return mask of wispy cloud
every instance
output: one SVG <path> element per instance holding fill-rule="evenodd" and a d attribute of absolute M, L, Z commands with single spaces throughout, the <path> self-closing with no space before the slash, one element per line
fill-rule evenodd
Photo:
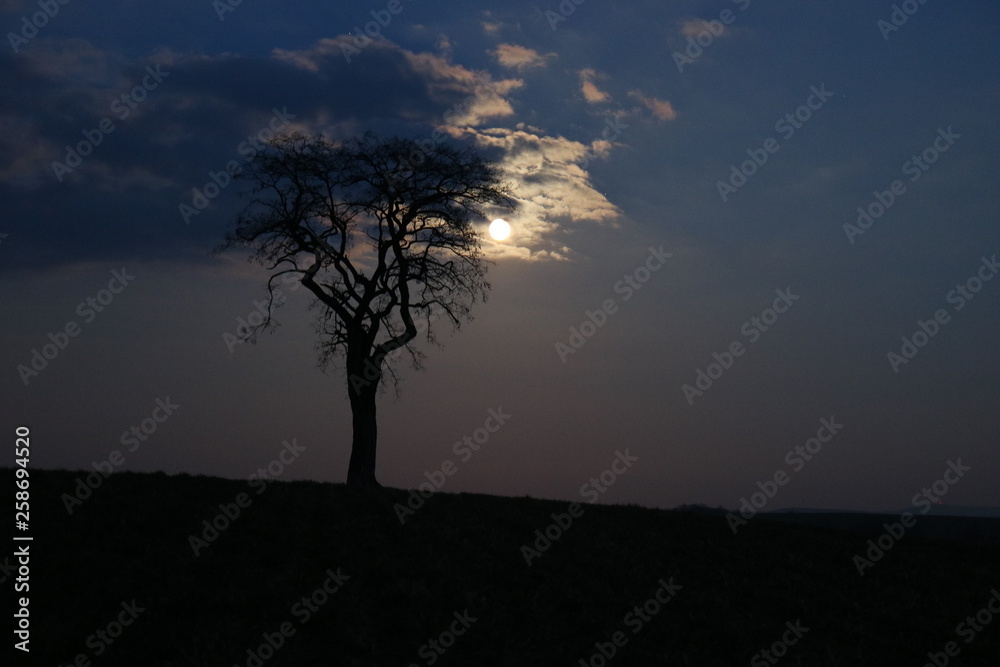
<path fill-rule="evenodd" d="M 548 59 L 556 57 L 554 53 L 543 55 L 532 49 L 518 45 L 501 42 L 495 50 L 490 52 L 502 66 L 509 68 L 516 69 L 521 72 L 531 69 L 546 66 Z"/>
<path fill-rule="evenodd" d="M 645 96 L 640 90 L 634 90 L 629 92 L 630 96 L 640 101 L 643 105 L 647 107 L 655 118 L 664 121 L 671 121 L 676 119 L 678 114 L 669 101 Z"/>
<path fill-rule="evenodd" d="M 712 22 L 711 27 L 707 20 L 695 18 L 683 21 L 680 25 L 680 33 L 686 37 L 694 37 L 707 31 L 716 37 L 729 36 L 731 32 L 728 27 L 716 20 Z"/>
<path fill-rule="evenodd" d="M 449 37 L 445 34 L 441 34 L 438 38 L 436 44 L 439 51 L 446 54 L 450 54 L 452 50 L 453 46 L 451 41 Z"/>
<path fill-rule="evenodd" d="M 594 78 L 606 78 L 598 74 L 594 69 L 588 68 L 580 70 L 579 74 L 581 85 L 581 91 L 586 101 L 592 104 L 596 104 L 608 102 L 612 99 L 610 94 L 600 89 L 594 82 Z"/>

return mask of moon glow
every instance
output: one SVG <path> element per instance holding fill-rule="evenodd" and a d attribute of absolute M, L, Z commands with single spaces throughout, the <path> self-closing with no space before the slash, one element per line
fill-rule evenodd
<path fill-rule="evenodd" d="M 493 239 L 500 241 L 504 240 L 509 237 L 511 230 L 509 223 L 502 219 L 495 219 L 490 225 L 489 232 Z"/>

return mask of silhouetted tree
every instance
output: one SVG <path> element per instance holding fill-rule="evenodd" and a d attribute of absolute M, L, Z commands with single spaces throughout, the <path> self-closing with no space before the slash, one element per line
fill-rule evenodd
<path fill-rule="evenodd" d="M 487 263 L 471 220 L 483 216 L 481 205 L 513 209 L 512 194 L 498 166 L 479 157 L 471 148 L 459 150 L 441 143 L 425 149 L 411 139 L 382 139 L 370 133 L 342 143 L 296 133 L 276 138 L 244 168 L 241 177 L 254 183 L 250 201 L 218 250 L 240 247 L 252 250 L 251 258 L 269 269 L 269 316 L 255 331 L 269 326 L 278 282 L 298 281 L 315 296 L 321 367 L 343 359 L 353 420 L 353 440 L 347 483 L 358 486 L 379 486 L 375 476 L 377 432 L 376 395 L 385 371 L 397 382 L 389 362 L 393 352 L 405 347 L 419 369 L 421 355 L 408 346 L 425 323 L 428 340 L 435 342 L 431 321 L 443 316 L 457 329 L 463 320 L 471 319 L 470 306 L 478 299 L 485 299 L 490 286 L 485 277 Z"/>

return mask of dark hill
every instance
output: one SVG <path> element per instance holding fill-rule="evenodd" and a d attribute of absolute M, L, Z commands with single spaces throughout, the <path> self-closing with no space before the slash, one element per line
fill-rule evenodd
<path fill-rule="evenodd" d="M 985 607 L 1000 583 L 1000 545 L 973 539 L 934 539 L 905 534 L 861 577 L 854 561 L 881 532 L 881 524 L 859 532 L 754 518 L 734 536 L 723 516 L 628 506 L 587 505 L 567 529 L 549 528 L 555 543 L 527 566 L 521 549 L 569 509 L 566 502 L 469 494 L 437 494 L 402 525 L 392 506 L 406 502 L 409 492 L 392 489 L 364 492 L 336 484 L 273 482 L 261 495 L 246 482 L 198 476 L 124 473 L 112 475 L 69 515 L 60 496 L 73 493 L 80 471 L 31 471 L 31 657 L 16 664 L 259 666 L 380 665 L 570 665 L 922 665 L 953 641 L 960 654 L 949 665 L 996 665 L 1000 650 L 1000 614 L 967 642 L 959 624 Z M 213 541 L 203 525 L 237 503 L 240 493 L 251 501 Z M 191 535 L 206 539 L 195 558 Z"/>

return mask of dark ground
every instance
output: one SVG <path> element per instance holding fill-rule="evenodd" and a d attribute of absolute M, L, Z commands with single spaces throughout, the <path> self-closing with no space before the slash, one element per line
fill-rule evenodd
<path fill-rule="evenodd" d="M 754 518 L 734 536 L 724 517 L 696 512 L 655 510 L 632 506 L 584 505 L 582 514 L 528 567 L 521 552 L 569 503 L 468 494 L 437 494 L 401 526 L 392 504 L 405 503 L 409 492 L 392 489 L 364 492 L 336 484 L 274 482 L 260 495 L 244 481 L 182 475 L 119 473 L 111 476 L 69 515 L 60 496 L 73 493 L 80 471 L 31 471 L 31 655 L 15 652 L 15 664 L 50 665 L 103 665 L 309 666 L 316 665 L 595 665 L 923 665 L 953 641 L 958 657 L 938 656 L 953 665 L 1000 665 L 1000 613 L 979 631 L 958 624 L 983 609 L 1000 583 L 1000 543 L 987 538 L 997 533 L 1000 519 L 980 519 L 958 526 L 950 539 L 907 533 L 861 577 L 853 561 L 895 516 L 845 529 Z M 195 557 L 189 539 L 244 492 L 252 503 Z M 681 587 L 667 603 L 651 602 L 641 616 L 632 610 L 661 594 L 661 581 Z M 17 564 L 8 547 L 4 568 Z M 760 652 L 777 643 L 770 661 Z M 134 620 L 122 609 L 135 601 Z M 118 616 L 130 623 L 118 633 Z M 12 489 L 12 470 L 2 471 Z"/>

